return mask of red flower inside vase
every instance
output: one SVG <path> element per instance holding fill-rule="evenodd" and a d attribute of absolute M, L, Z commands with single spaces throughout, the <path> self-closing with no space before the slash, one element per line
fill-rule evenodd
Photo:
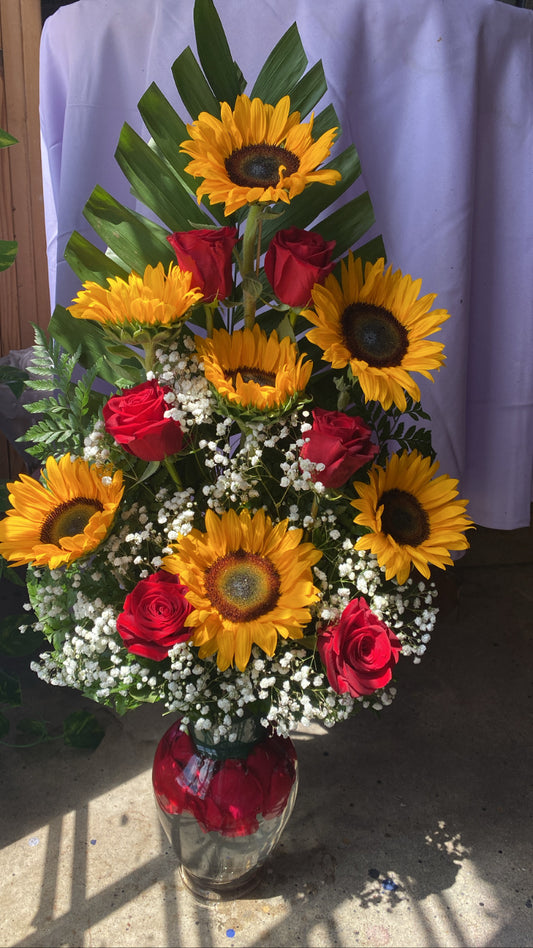
<path fill-rule="evenodd" d="M 153 782 L 156 799 L 161 809 L 169 815 L 190 812 L 205 833 L 214 831 L 226 837 L 248 836 L 259 830 L 260 820 L 270 820 L 281 815 L 286 808 L 296 777 L 296 755 L 291 740 L 269 733 L 266 739 L 254 745 L 246 757 L 227 757 L 218 760 L 198 749 L 193 741 L 177 722 L 164 736 L 159 745 L 154 759 Z"/>

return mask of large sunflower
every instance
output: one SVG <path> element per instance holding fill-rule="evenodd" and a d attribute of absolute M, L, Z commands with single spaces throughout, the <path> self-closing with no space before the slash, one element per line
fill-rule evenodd
<path fill-rule="evenodd" d="M 221 104 L 221 115 L 219 119 L 206 112 L 201 112 L 197 120 L 186 127 L 192 139 L 181 143 L 180 149 L 194 159 L 185 167 L 189 174 L 205 179 L 196 191 L 198 202 L 206 194 L 212 204 L 225 203 L 225 216 L 245 205 L 257 202 L 270 203 L 281 201 L 288 203 L 309 184 L 316 182 L 329 185 L 335 184 L 341 177 L 340 172 L 330 169 L 316 170 L 329 154 L 338 128 L 333 128 L 324 133 L 315 141 L 312 137 L 313 117 L 305 124 L 300 124 L 300 112 L 290 112 L 290 99 L 286 95 L 274 106 L 264 103 L 258 98 L 250 99 L 244 94 L 237 97 L 234 110 L 225 102 Z"/>
<path fill-rule="evenodd" d="M 349 366 L 359 381 L 366 400 L 378 400 L 386 411 L 394 402 L 402 412 L 406 409 L 405 391 L 416 401 L 420 401 L 420 389 L 409 373 L 415 371 L 432 380 L 431 370 L 439 369 L 446 357 L 441 353 L 445 345 L 425 338 L 441 329 L 440 324 L 450 317 L 444 309 L 429 310 L 437 294 L 429 294 L 418 299 L 422 281 L 416 280 L 398 270 L 393 273 L 390 266 L 385 272 L 383 257 L 374 263 L 367 262 L 363 273 L 362 261 L 350 252 L 341 265 L 341 284 L 331 273 L 322 285 L 315 284 L 312 293 L 314 310 L 306 309 L 302 314 L 316 327 L 307 333 L 308 339 L 323 350 L 323 358 L 337 369 Z"/>
<path fill-rule="evenodd" d="M 211 338 L 196 337 L 197 351 L 203 362 L 205 375 L 221 396 L 231 404 L 263 411 L 274 409 L 284 409 L 304 392 L 312 371 L 312 362 L 299 355 L 297 347 L 287 336 L 279 340 L 276 330 L 268 336 L 256 323 L 252 329 L 246 328 L 230 333 L 223 329 L 214 331 Z"/>
<path fill-rule="evenodd" d="M 115 327 L 140 328 L 163 326 L 167 327 L 177 323 L 203 295 L 198 288 L 191 288 L 192 274 L 171 263 L 167 273 L 160 262 L 156 267 L 147 266 L 142 277 L 135 273 L 129 275 L 127 282 L 120 278 L 108 278 L 108 289 L 94 282 L 86 282 L 68 310 L 74 318 L 93 320 L 104 325 Z"/>
<path fill-rule="evenodd" d="M 392 455 L 384 468 L 376 465 L 369 470 L 369 483 L 354 482 L 354 487 L 359 497 L 350 503 L 360 511 L 354 522 L 368 528 L 370 532 L 359 538 L 355 545 L 356 550 L 370 550 L 377 558 L 379 565 L 386 568 L 386 579 L 396 578 L 400 585 L 406 582 L 412 565 L 426 578 L 430 577 L 430 565 L 442 568 L 453 563 L 448 551 L 468 549 L 469 544 L 463 532 L 474 525 L 465 512 L 468 501 L 457 499 L 457 480 L 444 475 L 435 477 L 439 464 L 415 451 Z"/>
<path fill-rule="evenodd" d="M 69 453 L 57 461 L 50 456 L 45 464 L 45 485 L 22 473 L 19 480 L 8 484 L 10 502 L 12 507 L 0 524 L 0 553 L 16 567 L 30 563 L 36 566 L 47 566 L 51 569 L 70 563 L 95 549 L 105 537 L 112 523 L 123 494 L 122 472 L 117 470 L 110 477 L 110 470 L 92 466 L 82 459 L 71 460 Z"/>
<path fill-rule="evenodd" d="M 302 529 L 288 529 L 288 520 L 274 524 L 261 508 L 253 517 L 245 510 L 239 515 L 232 510 L 219 516 L 209 509 L 205 515 L 205 534 L 195 528 L 174 546 L 176 552 L 164 558 L 163 567 L 171 572 L 179 574 L 181 582 L 188 587 L 187 598 L 194 608 L 187 618 L 186 625 L 194 629 L 192 643 L 199 648 L 199 658 L 205 658 L 217 652 L 217 664 L 222 671 L 235 663 L 241 671 L 246 668 L 254 642 L 270 656 L 275 652 L 278 635 L 297 639 L 302 637 L 304 627 L 311 621 L 310 606 L 319 598 L 319 591 L 313 584 L 312 567 L 322 556 L 312 543 L 302 542 Z"/>

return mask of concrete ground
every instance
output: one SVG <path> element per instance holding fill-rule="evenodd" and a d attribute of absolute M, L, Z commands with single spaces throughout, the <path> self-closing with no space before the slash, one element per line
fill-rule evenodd
<path fill-rule="evenodd" d="M 179 877 L 177 861 L 160 829 L 151 790 L 151 764 L 157 741 L 171 721 L 150 707 L 120 719 L 105 708 L 95 708 L 106 735 L 95 752 L 76 750 L 59 741 L 25 749 L 1 748 L 0 943 L 11 948 L 58 946 L 326 946 L 514 946 L 533 946 L 532 720 L 533 530 L 493 531 L 480 528 L 471 536 L 472 548 L 445 577 L 441 615 L 429 650 L 419 666 L 400 662 L 397 699 L 379 716 L 367 711 L 327 733 L 319 728 L 295 734 L 301 784 L 293 816 L 257 888 L 245 899 L 206 906 L 197 904 Z M 9 714 L 44 718 L 56 729 L 69 711 L 93 706 L 76 694 L 44 685 L 16 659 L 23 678 L 24 707 Z M 3 584 L 3 611 L 9 611 L 14 592 Z"/>

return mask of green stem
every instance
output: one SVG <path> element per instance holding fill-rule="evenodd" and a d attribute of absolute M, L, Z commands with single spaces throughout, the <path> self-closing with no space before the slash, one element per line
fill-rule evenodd
<path fill-rule="evenodd" d="M 152 370 L 155 360 L 154 347 L 151 338 L 147 338 L 143 340 L 144 358 L 144 364 L 145 372 L 147 373 Z"/>
<path fill-rule="evenodd" d="M 213 307 L 209 304 L 205 304 L 204 309 L 206 320 L 206 326 L 207 336 L 212 339 L 214 326 L 213 319 Z"/>
<path fill-rule="evenodd" d="M 313 498 L 312 506 L 310 516 L 315 520 L 318 513 L 319 507 L 319 503 L 316 494 Z M 313 528 L 305 530 L 303 539 L 307 542 L 311 540 Z"/>
<path fill-rule="evenodd" d="M 174 483 L 175 483 L 179 490 L 183 490 L 183 485 L 173 463 L 170 458 L 166 457 L 163 462 Z"/>
<path fill-rule="evenodd" d="M 261 207 L 257 204 L 251 204 L 249 210 L 243 239 L 242 260 L 242 277 L 244 282 L 247 277 L 252 277 L 253 273 L 256 250 L 256 238 L 258 226 L 258 222 L 261 214 Z M 256 298 L 254 294 L 250 294 L 245 287 L 243 292 L 244 310 L 244 323 L 247 328 L 252 328 L 255 322 Z"/>

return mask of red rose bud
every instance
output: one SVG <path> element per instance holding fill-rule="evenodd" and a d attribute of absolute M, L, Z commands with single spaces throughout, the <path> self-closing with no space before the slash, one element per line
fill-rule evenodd
<path fill-rule="evenodd" d="M 322 283 L 335 265 L 331 260 L 336 241 L 326 241 L 316 232 L 291 227 L 277 232 L 270 244 L 265 256 L 264 270 L 274 292 L 280 301 L 292 307 L 303 307 L 310 301 L 312 288 L 315 283 Z"/>
<path fill-rule="evenodd" d="M 338 488 L 345 484 L 354 473 L 375 457 L 379 450 L 378 446 L 371 442 L 372 429 L 366 425 L 360 417 L 353 417 L 338 411 L 330 411 L 316 407 L 313 411 L 313 426 L 304 436 L 309 439 L 302 448 L 300 454 L 301 458 L 317 463 L 323 463 L 325 468 L 312 474 L 313 481 L 319 481 L 329 488 Z"/>
<path fill-rule="evenodd" d="M 363 597 L 351 601 L 344 611 L 337 625 L 332 626 L 319 634 L 317 644 L 319 653 L 325 668 L 330 685 L 339 694 L 347 692 L 354 697 L 372 694 L 376 689 L 384 687 L 391 679 L 393 666 L 397 663 L 401 647 L 401 642 L 383 621 L 373 614 Z"/>
<path fill-rule="evenodd" d="M 192 285 L 199 287 L 203 294 L 205 303 L 213 302 L 216 298 L 223 300 L 231 295 L 233 285 L 232 272 L 232 255 L 233 249 L 239 238 L 237 228 L 233 227 L 224 227 L 217 229 L 201 229 L 174 233 L 166 238 L 175 251 L 179 268 L 193 273 Z"/>
<path fill-rule="evenodd" d="M 163 387 L 153 380 L 126 390 L 120 395 L 112 396 L 103 408 L 105 429 L 127 452 L 145 461 L 160 461 L 179 452 L 183 442 L 183 434 L 179 422 L 164 416 L 168 408 L 164 395 L 172 390 L 168 387 Z"/>
<path fill-rule="evenodd" d="M 165 571 L 159 571 L 138 583 L 130 594 L 126 596 L 122 613 L 117 617 L 117 630 L 129 651 L 135 654 L 159 661 L 167 657 L 169 649 L 179 642 L 187 641 L 191 635 L 191 630 L 185 627 L 185 620 L 191 611 L 192 607 L 185 597 L 188 588 L 181 584 L 178 577 Z"/>

